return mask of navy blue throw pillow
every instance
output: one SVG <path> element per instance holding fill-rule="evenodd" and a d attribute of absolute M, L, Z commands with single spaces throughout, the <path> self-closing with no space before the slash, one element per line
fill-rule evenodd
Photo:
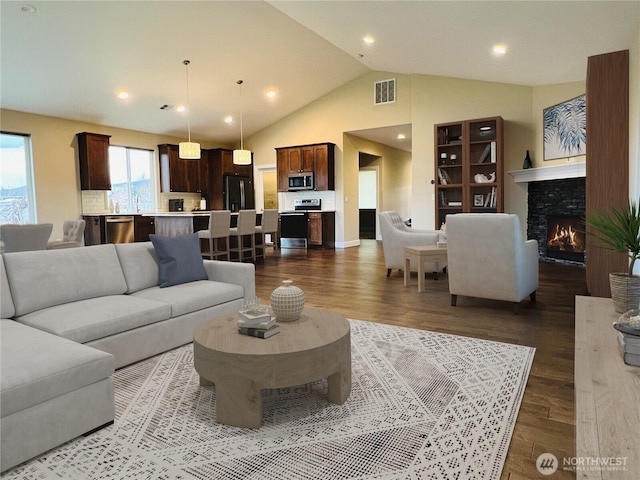
<path fill-rule="evenodd" d="M 159 279 L 161 288 L 200 280 L 207 280 L 208 276 L 204 268 L 203 260 L 200 251 L 199 241 L 197 233 L 171 237 L 166 237 L 153 234 L 149 235 L 159 261 Z"/>

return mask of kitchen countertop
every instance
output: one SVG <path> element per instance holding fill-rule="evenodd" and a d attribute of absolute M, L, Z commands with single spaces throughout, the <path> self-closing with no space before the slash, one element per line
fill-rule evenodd
<path fill-rule="evenodd" d="M 207 211 L 175 212 L 153 212 L 143 213 L 142 215 L 146 216 L 165 217 L 182 217 L 205 216 L 209 216 L 211 211 Z"/>
<path fill-rule="evenodd" d="M 335 210 L 316 210 L 311 209 L 307 210 L 292 210 L 280 211 L 279 214 L 301 213 L 335 213 Z"/>
<path fill-rule="evenodd" d="M 209 215 L 209 211 L 194 211 L 190 212 L 143 212 L 129 213 L 125 212 L 117 213 L 83 213 L 82 216 L 90 217 L 115 216 L 200 216 Z"/>

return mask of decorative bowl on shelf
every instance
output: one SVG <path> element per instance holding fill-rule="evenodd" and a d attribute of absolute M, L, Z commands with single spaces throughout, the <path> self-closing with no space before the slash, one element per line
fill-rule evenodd
<path fill-rule="evenodd" d="M 299 288 L 293 285 L 291 280 L 284 280 L 282 286 L 275 289 L 272 293 L 270 299 L 272 311 L 277 320 L 285 322 L 298 320 L 305 304 L 305 296 L 303 291 Z"/>

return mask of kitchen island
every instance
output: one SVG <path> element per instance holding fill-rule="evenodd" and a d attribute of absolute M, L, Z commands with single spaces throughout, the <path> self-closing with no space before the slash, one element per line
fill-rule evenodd
<path fill-rule="evenodd" d="M 144 212 L 132 214 L 82 214 L 86 222 L 85 233 L 85 245 L 94 245 L 108 243 L 121 243 L 149 241 L 149 234 L 155 234 L 163 236 L 174 236 L 191 234 L 200 230 L 208 229 L 210 214 L 210 210 L 182 212 Z M 121 223 L 133 227 L 126 236 L 115 237 L 108 232 L 110 226 Z M 236 227 L 238 213 L 231 212 L 231 218 L 230 227 Z M 261 224 L 261 213 L 256 214 L 256 224 Z"/>
<path fill-rule="evenodd" d="M 210 213 L 209 211 L 194 211 L 192 212 L 180 212 L 154 213 L 142 214 L 145 216 L 153 216 L 155 220 L 155 234 L 162 236 L 174 236 L 191 234 L 199 230 L 203 230 L 208 228 L 208 224 Z"/>
<path fill-rule="evenodd" d="M 202 230 L 208 229 L 210 214 L 210 210 L 204 211 L 180 212 L 161 212 L 142 214 L 147 216 L 151 216 L 155 218 L 155 234 L 163 236 L 168 236 L 187 235 Z M 237 227 L 238 212 L 231 212 L 231 218 L 230 227 Z M 256 213 L 256 225 L 261 225 L 262 213 Z"/>

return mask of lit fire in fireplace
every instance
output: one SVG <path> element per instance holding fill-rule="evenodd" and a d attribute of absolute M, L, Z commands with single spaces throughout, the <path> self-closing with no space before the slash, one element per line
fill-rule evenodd
<path fill-rule="evenodd" d="M 550 248 L 562 251 L 571 252 L 584 252 L 584 244 L 582 234 L 571 225 L 563 226 L 556 224 L 552 231 L 548 233 L 547 247 Z"/>

